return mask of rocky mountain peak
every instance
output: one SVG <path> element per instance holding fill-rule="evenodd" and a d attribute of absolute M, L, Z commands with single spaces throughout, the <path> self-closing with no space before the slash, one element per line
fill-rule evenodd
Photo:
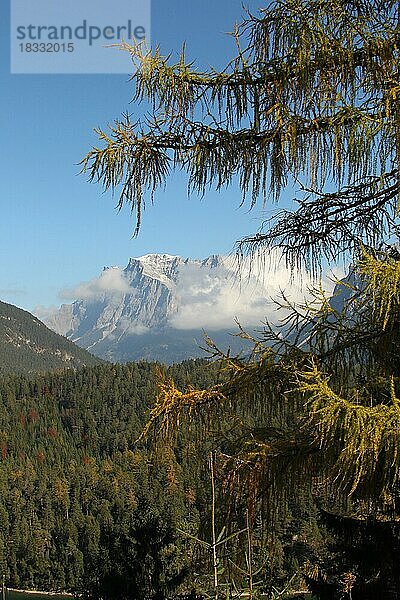
<path fill-rule="evenodd" d="M 213 268 L 222 267 L 224 266 L 224 262 L 223 258 L 219 255 L 212 255 L 202 261 L 201 264 L 202 267 L 206 267 Z"/>
<path fill-rule="evenodd" d="M 130 360 L 143 357 L 171 362 L 200 354 L 199 345 L 203 344 L 203 330 L 225 333 L 224 344 L 232 345 L 232 336 L 227 337 L 227 332 L 235 328 L 234 318 L 244 316 L 251 313 L 252 323 L 264 317 L 263 300 L 266 296 L 264 288 L 253 282 L 245 301 L 240 299 L 240 290 L 235 284 L 237 277 L 236 270 L 225 257 L 212 255 L 204 259 L 195 259 L 160 253 L 130 258 L 127 266 L 123 269 L 117 268 L 115 273 L 110 269 L 102 272 L 98 280 L 93 280 L 84 288 L 88 292 L 71 304 L 65 304 L 46 321 L 50 327 L 98 356 L 111 360 Z"/>

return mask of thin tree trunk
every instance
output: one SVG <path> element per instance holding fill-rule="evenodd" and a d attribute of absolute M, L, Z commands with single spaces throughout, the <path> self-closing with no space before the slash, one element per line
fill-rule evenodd
<path fill-rule="evenodd" d="M 214 452 L 211 452 L 210 457 L 211 484 L 212 500 L 212 550 L 213 564 L 214 580 L 215 598 L 218 599 L 218 562 L 216 542 L 215 512 L 215 480 L 214 471 L 215 459 Z"/>
<path fill-rule="evenodd" d="M 252 560 L 252 537 L 250 528 L 249 523 L 249 512 L 247 508 L 246 513 L 246 523 L 247 531 L 248 553 L 248 569 L 249 591 L 249 600 L 252 600 L 253 596 L 253 583 Z"/>

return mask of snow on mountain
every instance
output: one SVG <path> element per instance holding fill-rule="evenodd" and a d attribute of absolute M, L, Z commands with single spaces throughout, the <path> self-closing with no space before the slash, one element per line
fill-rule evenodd
<path fill-rule="evenodd" d="M 149 254 L 136 258 L 131 258 L 125 269 L 114 267 L 104 269 L 100 276 L 69 291 L 69 296 L 78 298 L 71 304 L 63 304 L 59 310 L 46 318 L 46 325 L 98 356 L 115 361 L 125 361 L 143 358 L 173 362 L 202 354 L 199 348 L 203 338 L 203 329 L 226 346 L 234 344 L 235 339 L 228 335 L 228 331 L 235 332 L 235 317 L 245 326 L 258 326 L 273 310 L 269 296 L 278 294 L 280 288 L 289 286 L 293 293 L 298 294 L 301 286 L 290 280 L 290 272 L 284 269 L 269 273 L 264 280 L 254 276 L 249 267 L 244 264 L 240 281 L 234 259 L 213 255 L 204 260 L 186 259 L 166 254 Z"/>

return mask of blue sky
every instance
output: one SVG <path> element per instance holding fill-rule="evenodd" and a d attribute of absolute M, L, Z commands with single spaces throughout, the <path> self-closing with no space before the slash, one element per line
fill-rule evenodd
<path fill-rule="evenodd" d="M 159 252 L 202 258 L 214 253 L 230 253 L 236 239 L 257 229 L 261 218 L 261 207 L 248 213 L 246 207 L 240 208 L 240 192 L 234 188 L 222 193 L 209 192 L 201 201 L 196 197 L 187 198 L 185 180 L 179 175 L 172 178 L 166 190 L 157 192 L 155 206 L 147 206 L 139 237 L 132 238 L 134 222 L 127 209 L 119 213 L 114 209 L 118 198 L 103 193 L 99 186 L 89 183 L 79 172 L 78 162 L 96 141 L 92 128 L 105 125 L 128 110 L 134 115 L 140 110 L 131 104 L 132 86 L 125 75 L 11 75 L 9 49 L 9 0 L 0 4 L 0 101 L 1 137 L 0 190 L 1 213 L 0 226 L 0 299 L 31 310 L 38 305 L 59 305 L 58 292 L 96 276 L 104 265 L 126 265 L 130 256 Z M 232 30 L 233 23 L 240 20 L 243 13 L 242 0 L 152 0 L 152 44 L 159 44 L 165 54 L 179 47 L 186 40 L 188 57 L 197 59 L 200 66 L 223 66 L 234 49 L 233 42 L 223 33 Z M 254 11 L 263 2 L 252 0 L 245 4 Z"/>

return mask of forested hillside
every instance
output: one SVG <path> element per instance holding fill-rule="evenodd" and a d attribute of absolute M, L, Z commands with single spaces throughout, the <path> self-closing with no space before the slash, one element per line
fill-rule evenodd
<path fill-rule="evenodd" d="M 143 362 L 123 365 L 104 365 L 37 376 L 11 375 L 0 379 L 0 575 L 8 587 L 76 592 L 92 598 L 165 598 L 194 589 L 203 593 L 212 587 L 212 560 L 211 545 L 213 526 L 218 530 L 221 565 L 227 569 L 222 581 L 236 581 L 239 587 L 247 585 L 246 552 L 250 531 L 246 523 L 246 507 L 241 501 L 228 507 L 222 499 L 227 495 L 223 472 L 218 473 L 214 462 L 212 486 L 209 465 L 210 447 L 205 443 L 199 448 L 182 432 L 173 450 L 166 442 L 158 453 L 152 452 L 152 440 L 136 442 L 149 416 L 148 407 L 154 403 L 161 366 Z M 311 559 L 316 535 L 315 509 L 309 497 L 300 491 L 292 506 L 281 507 L 281 534 L 272 541 L 265 523 L 258 523 L 251 531 L 254 542 L 251 560 L 259 568 L 264 590 L 281 583 L 296 573 L 306 554 Z M 202 361 L 187 361 L 164 371 L 183 389 L 190 390 L 189 384 L 208 387 L 221 378 L 217 367 Z M 224 527 L 229 510 L 230 528 Z"/>
<path fill-rule="evenodd" d="M 6 303 L 0 301 L 0 375 L 5 373 L 46 371 L 68 367 L 77 368 L 82 366 L 99 364 L 101 360 L 80 348 L 62 336 L 58 335 L 49 329 L 38 319 L 28 312 Z"/>
<path fill-rule="evenodd" d="M 166 449 L 163 460 L 155 466 L 146 447 L 134 444 L 144 425 L 147 408 L 154 399 L 156 387 L 156 366 L 148 363 L 124 365 L 105 365 L 28 378 L 23 375 L 10 375 L 0 380 L 0 579 L 3 574 L 8 587 L 85 592 L 103 597 L 105 593 L 121 598 L 137 589 L 138 597 L 159 595 L 176 586 L 186 573 L 189 558 L 187 540 L 177 535 L 177 524 L 197 532 L 198 514 L 195 485 L 188 470 L 183 476 L 174 455 Z M 184 386 L 189 376 L 198 383 L 209 384 L 216 374 L 193 361 L 174 367 L 173 374 Z"/>

